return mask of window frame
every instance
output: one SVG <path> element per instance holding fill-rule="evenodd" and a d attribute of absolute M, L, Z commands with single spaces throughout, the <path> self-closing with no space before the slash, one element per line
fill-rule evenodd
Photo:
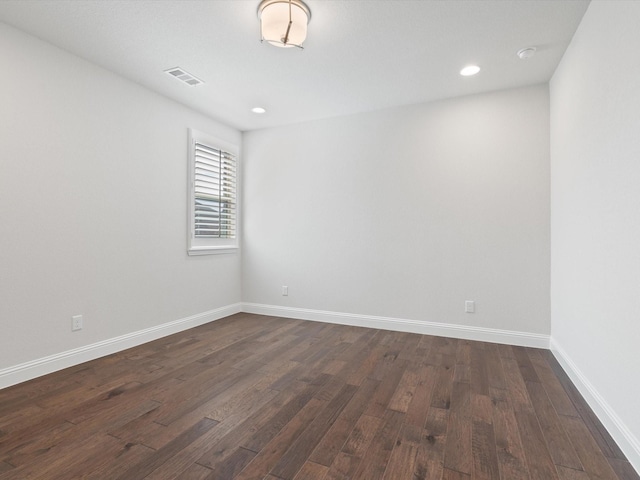
<path fill-rule="evenodd" d="M 239 191 L 240 149 L 239 145 L 220 139 L 200 131 L 189 128 L 188 133 L 189 144 L 188 155 L 188 213 L 187 224 L 188 247 L 187 252 L 189 256 L 203 255 L 237 253 L 239 249 L 239 215 L 240 211 L 239 204 Z M 235 157 L 235 223 L 235 238 L 195 238 L 195 174 L 196 152 L 196 142 L 214 149 L 226 152 Z"/>

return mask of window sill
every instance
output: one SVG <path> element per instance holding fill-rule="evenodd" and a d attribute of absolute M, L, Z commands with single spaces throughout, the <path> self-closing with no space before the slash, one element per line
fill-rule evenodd
<path fill-rule="evenodd" d="M 191 247 L 187 252 L 189 256 L 211 255 L 218 254 L 233 254 L 239 251 L 239 246 L 220 246 L 218 247 Z"/>

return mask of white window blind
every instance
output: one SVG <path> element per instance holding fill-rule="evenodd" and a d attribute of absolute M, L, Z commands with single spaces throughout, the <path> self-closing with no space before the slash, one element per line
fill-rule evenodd
<path fill-rule="evenodd" d="M 236 235 L 236 156 L 230 153 L 196 141 L 195 146 L 194 212 L 194 237 L 199 238 L 225 238 L 234 239 Z"/>
<path fill-rule="evenodd" d="M 189 182 L 189 255 L 197 255 L 215 253 L 225 253 L 237 248 L 237 210 L 237 151 L 237 146 L 223 142 L 200 132 L 190 129 Z"/>

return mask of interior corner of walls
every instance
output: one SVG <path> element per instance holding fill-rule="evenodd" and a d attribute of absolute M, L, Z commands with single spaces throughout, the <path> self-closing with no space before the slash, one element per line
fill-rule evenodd
<path fill-rule="evenodd" d="M 551 351 L 580 393 L 616 443 L 620 448 L 636 471 L 640 472 L 640 441 L 615 412 L 604 397 L 591 382 L 576 364 L 555 338 L 551 337 L 550 346 Z"/>
<path fill-rule="evenodd" d="M 30 361 L 0 370 L 0 389 L 4 388 L 95 359 L 118 352 L 167 336 L 242 312 L 241 303 L 235 303 L 156 326 L 99 342 Z"/>

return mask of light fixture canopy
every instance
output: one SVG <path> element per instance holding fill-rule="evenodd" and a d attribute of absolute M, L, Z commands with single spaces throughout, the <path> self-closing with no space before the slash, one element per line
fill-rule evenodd
<path fill-rule="evenodd" d="M 260 19 L 261 35 L 261 41 L 266 41 L 272 45 L 284 48 L 296 47 L 303 48 L 302 44 L 305 40 L 307 35 L 307 27 L 311 17 L 311 12 L 308 6 L 301 0 L 262 0 L 258 7 L 258 18 Z"/>
<path fill-rule="evenodd" d="M 536 51 L 536 47 L 528 47 L 522 49 L 517 52 L 517 56 L 521 59 L 526 59 L 530 58 L 535 55 Z"/>

